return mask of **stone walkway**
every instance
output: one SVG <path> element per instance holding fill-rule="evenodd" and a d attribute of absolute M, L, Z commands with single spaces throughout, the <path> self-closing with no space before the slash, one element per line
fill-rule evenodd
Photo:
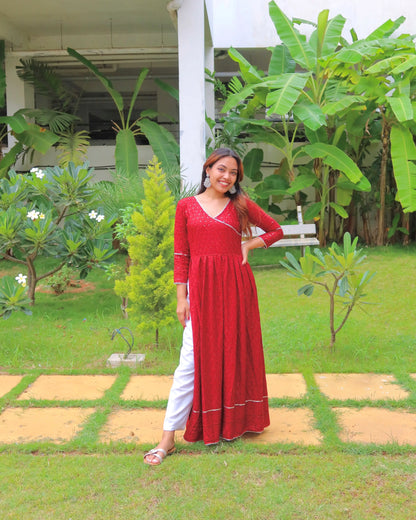
<path fill-rule="evenodd" d="M 41 375 L 31 384 L 16 391 L 16 386 L 22 382 L 23 376 L 0 374 L 0 444 L 19 444 L 33 442 L 44 442 L 65 443 L 80 434 L 95 411 L 99 409 L 105 394 L 117 380 L 117 375 Z M 416 411 L 414 406 L 416 390 L 416 374 L 409 374 L 413 393 L 402 387 L 391 374 L 315 374 L 316 387 L 330 410 L 334 413 L 340 429 L 339 438 L 342 442 L 409 445 L 416 446 Z M 132 375 L 119 396 L 121 404 L 112 407 L 105 423 L 99 432 L 99 441 L 103 443 L 124 442 L 142 444 L 158 442 L 165 410 L 154 408 L 153 402 L 167 400 L 173 377 L 145 375 Z M 305 445 L 321 445 L 323 438 L 322 433 L 317 429 L 312 407 L 308 407 L 308 388 L 302 374 L 268 374 L 271 425 L 262 435 L 245 435 L 245 441 L 259 443 L 283 443 Z M 177 433 L 177 441 L 182 442 L 181 432 Z"/>

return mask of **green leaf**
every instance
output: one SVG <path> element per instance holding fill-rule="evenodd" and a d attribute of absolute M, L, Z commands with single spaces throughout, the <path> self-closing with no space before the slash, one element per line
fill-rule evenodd
<path fill-rule="evenodd" d="M 46 153 L 53 145 L 59 141 L 59 137 L 53 133 L 34 124 L 30 124 L 28 129 L 18 134 L 17 139 L 25 145 L 29 147 L 33 148 L 41 153 Z"/>
<path fill-rule="evenodd" d="M 154 81 L 160 88 L 169 94 L 177 101 L 179 102 L 179 90 L 176 88 L 161 80 L 157 78 Z"/>
<path fill-rule="evenodd" d="M 377 40 L 381 38 L 385 38 L 390 36 L 394 31 L 400 27 L 406 19 L 404 16 L 402 16 L 395 20 L 396 21 L 388 20 L 385 22 L 371 33 L 367 36 L 366 40 Z"/>
<path fill-rule="evenodd" d="M 124 172 L 134 173 L 138 172 L 138 151 L 133 132 L 129 129 L 121 129 L 116 135 L 115 160 L 117 170 Z"/>
<path fill-rule="evenodd" d="M 269 4 L 269 13 L 277 32 L 281 40 L 287 47 L 293 59 L 304 68 L 308 70 L 313 70 L 316 65 L 316 56 L 306 39 L 304 35 L 300 34 L 293 24 L 279 8 L 273 0 Z"/>
<path fill-rule="evenodd" d="M 232 47 L 227 51 L 232 60 L 239 64 L 241 75 L 244 80 L 248 84 L 257 83 L 263 78 L 264 74 L 260 72 L 246 60 L 242 54 Z"/>
<path fill-rule="evenodd" d="M 9 125 L 14 132 L 18 134 L 28 129 L 29 128 L 29 124 L 26 120 L 22 114 L 16 114 L 12 116 L 0 116 L 0 124 L 4 124 Z"/>
<path fill-rule="evenodd" d="M 396 117 L 399 122 L 410 121 L 408 120 L 413 120 L 414 116 L 413 109 L 410 98 L 405 95 L 400 95 L 398 96 L 387 97 L 387 102 L 388 102 Z"/>
<path fill-rule="evenodd" d="M 257 195 L 261 198 L 265 198 L 271 195 L 280 195 L 285 194 L 289 186 L 288 182 L 282 177 L 277 175 L 270 175 L 264 179 L 261 183 L 256 186 L 255 191 Z"/>
<path fill-rule="evenodd" d="M 326 103 L 322 108 L 323 112 L 328 115 L 335 115 L 338 113 L 342 112 L 348 108 L 355 104 L 363 105 L 364 101 L 362 97 L 358 96 L 345 95 L 333 102 Z"/>
<path fill-rule="evenodd" d="M 338 215 L 345 219 L 348 218 L 348 214 L 346 210 L 341 206 L 340 205 L 333 202 L 330 202 L 329 205 L 335 210 Z"/>
<path fill-rule="evenodd" d="M 4 175 L 16 161 L 18 156 L 23 150 L 23 143 L 18 142 L 4 155 L 0 162 L 0 177 L 1 179 Z"/>
<path fill-rule="evenodd" d="M 341 150 L 335 146 L 323 143 L 316 143 L 311 145 L 307 145 L 305 148 L 306 153 L 313 158 L 321 158 L 325 164 L 329 165 L 334 169 L 343 172 L 351 182 L 358 183 L 361 179 L 365 183 L 362 173 L 352 159 Z M 370 192 L 371 186 L 367 180 L 368 188 Z"/>
<path fill-rule="evenodd" d="M 278 45 L 271 49 L 269 49 L 272 53 L 269 65 L 268 74 L 270 76 L 282 74 L 287 73 L 294 73 L 295 71 L 296 64 L 291 57 L 289 52 L 286 46 L 282 45 Z"/>
<path fill-rule="evenodd" d="M 322 202 L 316 202 L 310 206 L 306 209 L 304 215 L 304 219 L 305 221 L 312 220 L 320 214 L 322 206 Z"/>
<path fill-rule="evenodd" d="M 129 127 L 131 115 L 133 109 L 138 95 L 141 87 L 149 71 L 149 69 L 145 68 L 143 68 L 140 72 L 136 82 L 135 88 L 131 99 L 130 104 L 128 115 L 126 121 L 126 127 Z"/>
<path fill-rule="evenodd" d="M 321 27 L 319 23 L 320 19 L 318 17 L 318 31 L 320 31 L 320 35 L 321 47 L 320 56 L 323 57 L 329 56 L 335 52 L 338 45 L 339 45 L 343 28 L 346 20 L 343 16 L 337 15 Z"/>
<path fill-rule="evenodd" d="M 244 172 L 247 177 L 254 181 L 261 181 L 263 177 L 260 170 L 263 159 L 264 154 L 262 149 L 258 148 L 253 148 L 246 154 L 243 160 Z"/>
<path fill-rule="evenodd" d="M 313 293 L 314 288 L 312 284 L 308 284 L 298 289 L 297 293 L 299 297 L 300 296 L 303 294 L 306 296 L 311 296 Z"/>
<path fill-rule="evenodd" d="M 122 114 L 124 108 L 124 104 L 122 95 L 117 91 L 114 88 L 111 81 L 103 75 L 93 63 L 73 49 L 71 48 L 67 48 L 68 54 L 75 58 L 87 67 L 100 81 L 113 99 L 117 107 L 118 111 Z"/>
<path fill-rule="evenodd" d="M 416 211 L 416 165 L 414 161 L 416 161 L 416 148 L 413 140 L 413 136 L 410 130 L 402 126 L 394 125 L 391 131 L 391 154 L 395 178 L 398 190 L 396 197 L 400 202 L 403 208 L 404 212 Z"/>
<path fill-rule="evenodd" d="M 321 127 L 326 125 L 326 118 L 320 107 L 316 104 L 308 103 L 310 102 L 304 101 L 296 104 L 293 108 L 293 112 L 299 121 L 304 123 L 304 125 L 313 131 L 317 130 Z"/>
<path fill-rule="evenodd" d="M 179 165 L 179 146 L 171 133 L 163 127 L 155 122 L 151 121 L 147 119 L 143 119 L 137 123 L 139 124 L 141 130 L 148 140 L 152 148 L 153 152 L 161 163 L 162 167 L 165 172 L 170 172 L 171 170 Z"/>
<path fill-rule="evenodd" d="M 290 188 L 286 191 L 290 194 L 294 194 L 295 193 L 311 186 L 315 183 L 317 179 L 315 175 L 312 173 L 305 174 L 305 173 L 297 176 L 291 184 Z"/>

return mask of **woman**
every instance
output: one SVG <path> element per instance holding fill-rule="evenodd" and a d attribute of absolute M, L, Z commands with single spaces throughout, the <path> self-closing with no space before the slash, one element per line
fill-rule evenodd
<path fill-rule="evenodd" d="M 247 260 L 250 249 L 269 246 L 283 236 L 280 225 L 244 194 L 241 188 L 243 165 L 238 155 L 230 149 L 221 148 L 214 151 L 204 164 L 200 190 L 196 196 L 183 199 L 178 203 L 175 221 L 175 235 L 174 280 L 177 287 L 177 315 L 184 328 L 184 334 L 180 362 L 175 374 L 166 412 L 162 440 L 156 448 L 145 454 L 144 461 L 150 465 L 159 465 L 165 457 L 174 451 L 174 431 L 186 428 L 184 439 L 190 442 L 203 440 L 205 444 L 218 443 L 221 439 L 232 440 L 248 432 L 262 432 L 269 423 L 268 402 L 257 295 L 254 278 Z M 252 238 L 250 226 L 258 226 L 266 232 L 260 237 Z M 242 236 L 249 238 L 242 242 Z"/>

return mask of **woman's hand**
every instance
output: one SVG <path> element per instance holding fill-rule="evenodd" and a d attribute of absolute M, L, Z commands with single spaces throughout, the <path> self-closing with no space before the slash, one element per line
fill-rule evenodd
<path fill-rule="evenodd" d="M 249 251 L 256 248 L 264 247 L 264 243 L 262 239 L 258 237 L 253 238 L 242 243 L 241 250 L 242 248 L 242 258 L 243 256 L 242 265 L 243 265 L 247 264 Z"/>
<path fill-rule="evenodd" d="M 188 302 L 186 298 L 185 300 L 178 300 L 177 307 L 177 315 L 179 320 L 183 327 L 185 327 L 186 320 L 189 320 L 190 314 L 190 307 Z"/>
<path fill-rule="evenodd" d="M 187 297 L 187 284 L 177 284 L 177 315 L 179 320 L 183 327 L 185 327 L 186 320 L 190 319 L 190 308 L 189 303 Z"/>

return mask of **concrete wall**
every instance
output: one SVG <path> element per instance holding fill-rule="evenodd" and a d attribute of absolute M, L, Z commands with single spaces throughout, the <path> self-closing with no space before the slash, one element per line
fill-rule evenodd
<path fill-rule="evenodd" d="M 416 33 L 416 2 L 412 0 L 372 0 L 365 2 L 358 0 L 306 0 L 294 2 L 293 0 L 276 0 L 276 4 L 290 18 L 300 18 L 316 22 L 319 12 L 325 9 L 329 9 L 331 18 L 341 13 L 347 20 L 344 32 L 347 37 L 351 26 L 355 29 L 359 38 L 364 38 L 380 25 L 390 18 L 396 19 L 403 15 L 407 20 L 401 27 L 400 32 Z M 272 45 L 276 45 L 279 41 L 273 24 L 270 19 L 268 10 L 269 0 L 206 0 L 212 7 L 212 27 L 214 48 L 227 48 L 231 46 L 243 48 L 256 47 L 266 47 Z M 301 32 L 306 32 L 305 25 Z"/>

